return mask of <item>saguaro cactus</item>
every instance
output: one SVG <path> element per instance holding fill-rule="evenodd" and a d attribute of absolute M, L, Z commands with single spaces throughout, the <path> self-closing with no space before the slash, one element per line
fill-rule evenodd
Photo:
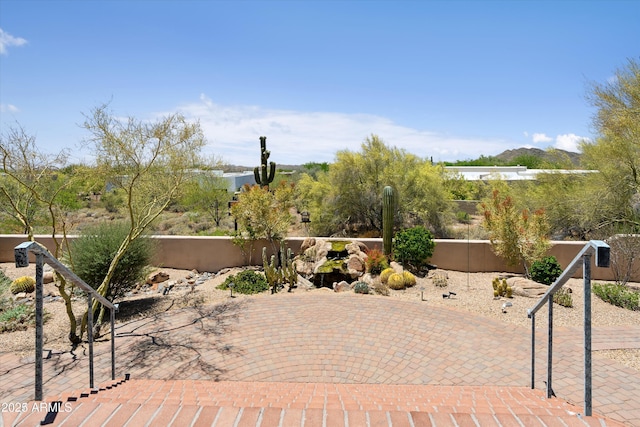
<path fill-rule="evenodd" d="M 260 137 L 261 153 L 261 163 L 260 167 L 254 167 L 254 175 L 256 183 L 264 187 L 268 187 L 273 180 L 275 176 L 275 172 L 276 166 L 275 162 L 269 162 L 269 169 L 267 172 L 267 165 L 268 159 L 270 155 L 270 151 L 266 150 L 266 139 L 265 135 Z"/>
<path fill-rule="evenodd" d="M 394 223 L 394 195 L 393 188 L 389 186 L 385 186 L 383 190 L 383 251 L 385 255 L 389 256 L 392 251 L 393 225 Z"/>

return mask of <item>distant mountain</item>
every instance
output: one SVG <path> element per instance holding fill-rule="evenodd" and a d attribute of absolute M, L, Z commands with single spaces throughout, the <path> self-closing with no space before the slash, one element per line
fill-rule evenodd
<path fill-rule="evenodd" d="M 548 151 L 536 148 L 523 148 L 525 147 L 511 150 L 507 150 L 494 157 L 506 163 L 512 163 L 515 159 L 524 157 L 525 156 L 532 156 L 553 164 L 561 163 L 567 159 L 575 166 L 579 166 L 581 157 L 581 154 L 559 149 L 555 149 Z"/>

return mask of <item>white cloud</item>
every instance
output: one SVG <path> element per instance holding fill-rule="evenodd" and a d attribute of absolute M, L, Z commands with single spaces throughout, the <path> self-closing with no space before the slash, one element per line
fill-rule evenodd
<path fill-rule="evenodd" d="M 27 43 L 27 40 L 19 37 L 15 37 L 4 31 L 4 30 L 0 29 L 0 54 L 4 55 L 8 54 L 8 48 L 15 46 L 21 46 Z"/>
<path fill-rule="evenodd" d="M 553 138 L 550 137 L 543 133 L 535 133 L 532 135 L 532 139 L 534 143 L 544 143 L 553 141 Z"/>
<path fill-rule="evenodd" d="M 16 113 L 20 111 L 15 105 L 9 104 L 0 104 L 0 112 L 5 113 L 5 112 L 12 113 Z"/>
<path fill-rule="evenodd" d="M 228 163 L 253 167 L 259 163 L 259 136 L 267 136 L 267 146 L 271 153 L 270 160 L 280 164 L 301 164 L 312 161 L 321 162 L 333 162 L 337 151 L 346 149 L 358 151 L 363 140 L 372 133 L 382 138 L 387 145 L 404 149 L 408 152 L 424 158 L 433 157 L 434 161 L 476 158 L 483 154 L 496 154 L 510 147 L 509 142 L 497 139 L 467 138 L 441 134 L 401 126 L 384 117 L 362 114 L 348 114 L 329 112 L 305 112 L 268 109 L 257 106 L 224 106 L 216 104 L 208 97 L 202 94 L 199 101 L 183 105 L 179 109 L 186 117 L 199 120 L 208 140 L 208 150 Z"/>
<path fill-rule="evenodd" d="M 571 133 L 569 134 L 561 134 L 556 137 L 556 141 L 554 147 L 560 149 L 573 152 L 579 152 L 578 144 L 582 141 L 588 139 Z"/>

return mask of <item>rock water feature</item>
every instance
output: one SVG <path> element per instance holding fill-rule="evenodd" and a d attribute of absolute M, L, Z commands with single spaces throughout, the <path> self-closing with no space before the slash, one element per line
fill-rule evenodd
<path fill-rule="evenodd" d="M 309 280 L 317 287 L 324 287 L 333 288 L 335 283 L 339 283 L 343 281 L 351 282 L 361 277 L 365 272 L 365 265 L 367 246 L 361 242 L 345 240 L 333 240 L 313 238 L 307 238 L 301 246 L 301 253 L 294 260 L 297 271 L 303 277 Z"/>

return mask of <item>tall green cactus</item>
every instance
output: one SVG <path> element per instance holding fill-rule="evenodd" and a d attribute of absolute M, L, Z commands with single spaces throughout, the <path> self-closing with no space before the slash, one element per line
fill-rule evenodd
<path fill-rule="evenodd" d="M 389 186 L 385 186 L 383 190 L 383 251 L 386 256 L 390 255 L 392 251 L 393 225 L 394 225 L 394 195 L 393 188 Z"/>
<path fill-rule="evenodd" d="M 273 180 L 275 176 L 276 165 L 273 161 L 269 163 L 269 169 L 267 172 L 267 162 L 270 155 L 270 151 L 266 150 L 266 139 L 265 135 L 260 137 L 261 153 L 261 163 L 260 167 L 254 167 L 254 174 L 255 180 L 257 184 L 264 187 L 268 187 Z"/>

